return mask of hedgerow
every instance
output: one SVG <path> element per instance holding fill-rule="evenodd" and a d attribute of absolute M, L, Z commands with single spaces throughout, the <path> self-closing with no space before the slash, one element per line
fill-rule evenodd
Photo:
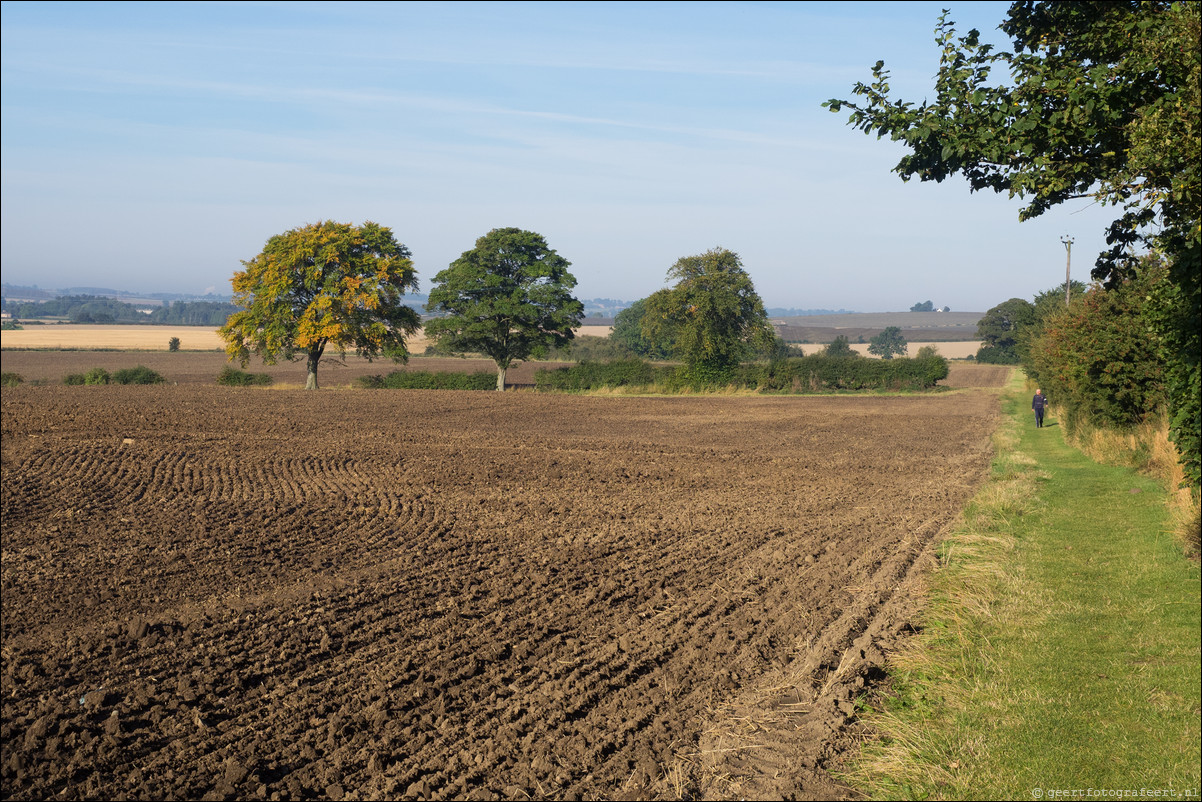
<path fill-rule="evenodd" d="M 359 377 L 357 381 L 359 386 L 369 389 L 428 389 L 451 390 L 495 390 L 497 382 L 496 375 L 488 372 L 465 373 L 455 372 L 413 371 L 394 371 L 385 376 L 377 375 Z"/>
<path fill-rule="evenodd" d="M 816 354 L 810 356 L 737 366 L 713 381 L 699 380 L 682 367 L 652 365 L 640 360 L 622 360 L 604 363 L 585 362 L 569 367 L 538 370 L 535 377 L 537 390 L 582 391 L 627 387 L 652 387 L 667 392 L 689 389 L 705 389 L 720 386 L 774 393 L 787 392 L 828 392 L 838 390 L 879 390 L 896 391 L 929 389 L 948 374 L 947 360 L 936 354 L 888 360 L 870 359 L 856 356 L 832 357 Z"/>
<path fill-rule="evenodd" d="M 267 386 L 272 384 L 273 380 L 269 374 L 263 373 L 252 374 L 227 365 L 223 369 L 217 379 L 217 384 L 225 386 Z"/>
<path fill-rule="evenodd" d="M 145 366 L 140 365 L 133 368 L 122 369 L 113 373 L 111 379 L 112 383 L 123 385 L 148 385 L 165 383 L 164 376 Z"/>

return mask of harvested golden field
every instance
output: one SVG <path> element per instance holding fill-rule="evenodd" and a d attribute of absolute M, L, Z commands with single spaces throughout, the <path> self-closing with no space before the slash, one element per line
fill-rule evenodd
<path fill-rule="evenodd" d="M 780 797 L 845 797 L 829 774 L 856 736 L 854 696 L 877 679 L 885 653 L 910 629 L 920 577 L 934 544 L 986 473 L 997 398 L 991 389 L 925 397 L 738 397 L 604 398 L 516 393 L 409 391 L 271 391 L 183 384 L 146 387 L 22 386 L 5 390 L 0 405 L 2 441 L 2 776 L 7 798 L 386 799 Z"/>
<path fill-rule="evenodd" d="M 36 325 L 30 324 L 21 329 L 3 331 L 0 335 L 0 346 L 6 349 L 104 349 L 150 351 L 168 351 L 170 338 L 179 337 L 181 350 L 188 351 L 224 350 L 224 343 L 215 328 L 195 326 L 156 326 L 85 324 L 52 324 Z M 409 341 L 411 353 L 420 353 L 426 349 L 427 340 L 420 334 Z"/>
<path fill-rule="evenodd" d="M 183 350 L 223 350 L 223 344 L 215 328 L 190 326 L 148 326 L 85 324 L 45 324 L 41 325 L 29 325 L 17 330 L 4 330 L 0 335 L 0 345 L 7 349 L 123 349 L 157 351 L 167 351 L 171 337 L 179 337 Z"/>

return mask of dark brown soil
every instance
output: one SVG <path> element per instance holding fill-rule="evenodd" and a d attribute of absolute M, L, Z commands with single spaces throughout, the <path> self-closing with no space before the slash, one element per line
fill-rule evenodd
<path fill-rule="evenodd" d="M 161 374 L 168 384 L 200 384 L 215 385 L 219 374 L 227 367 L 241 368 L 219 351 L 173 352 L 157 351 L 44 351 L 4 350 L 2 357 L 4 370 L 19 373 L 26 382 L 62 383 L 63 377 L 75 373 L 85 373 L 95 367 L 103 368 L 111 372 L 143 365 Z M 386 359 L 366 360 L 349 353 L 344 360 L 333 356 L 323 358 L 318 371 L 319 386 L 332 388 L 350 386 L 359 376 L 384 375 L 396 370 L 482 372 L 496 376 L 496 366 L 491 360 L 450 357 L 412 357 L 406 365 Z M 284 361 L 272 366 L 254 359 L 243 369 L 250 373 L 266 373 L 278 384 L 303 386 L 306 380 L 305 363 Z M 563 363 L 523 362 L 508 370 L 507 384 L 533 384 L 535 370 L 557 366 Z"/>
<path fill-rule="evenodd" d="M 878 678 L 885 652 L 909 627 L 924 556 L 985 474 L 997 401 L 988 391 L 901 398 L 599 398 L 470 392 L 249 390 L 184 384 L 163 387 L 21 387 L 3 391 L 2 722 L 3 795 L 13 798 L 381 799 L 386 798 L 823 798 L 851 795 L 829 775 L 854 739 L 854 697 Z"/>

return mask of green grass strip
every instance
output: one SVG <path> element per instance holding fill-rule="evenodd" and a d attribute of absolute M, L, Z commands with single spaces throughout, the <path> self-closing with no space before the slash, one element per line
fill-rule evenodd
<path fill-rule="evenodd" d="M 866 718 L 878 735 L 844 777 L 871 797 L 894 799 L 1199 799 L 1202 750 L 1202 608 L 1199 563 L 1185 558 L 1171 533 L 1164 488 L 1128 469 L 1099 466 L 1065 443 L 1056 419 L 1036 430 L 1027 394 L 1017 376 L 1003 395 L 1003 422 L 996 437 L 993 476 L 966 511 L 963 523 L 942 546 L 940 565 L 931 580 L 923 630 L 892 662 L 893 689 Z"/>

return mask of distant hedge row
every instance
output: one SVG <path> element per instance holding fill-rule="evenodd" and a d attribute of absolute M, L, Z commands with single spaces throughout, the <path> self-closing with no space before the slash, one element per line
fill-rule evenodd
<path fill-rule="evenodd" d="M 411 371 L 394 371 L 385 376 L 377 375 L 364 376 L 357 379 L 359 386 L 370 389 L 426 389 L 449 390 L 495 390 L 497 382 L 496 375 L 488 372 L 465 373 L 455 372 Z"/>
<path fill-rule="evenodd" d="M 111 373 L 103 368 L 94 368 L 85 374 L 69 374 L 62 379 L 64 384 L 73 386 L 78 385 L 105 385 L 109 384 L 130 385 L 141 385 L 162 384 L 166 382 L 162 375 L 147 367 L 140 365 L 133 368 L 122 369 Z"/>
<path fill-rule="evenodd" d="M 937 355 L 882 360 L 859 357 L 832 357 L 815 355 L 740 366 L 733 372 L 724 386 L 768 392 L 793 392 L 814 393 L 841 390 L 859 390 L 911 391 L 929 389 L 948 375 L 948 360 Z M 539 390 L 566 391 L 582 391 L 624 387 L 644 387 L 672 393 L 685 389 L 705 389 L 678 367 L 653 365 L 639 360 L 618 360 L 611 362 L 582 362 L 574 366 L 536 371 L 535 382 Z"/>
<path fill-rule="evenodd" d="M 820 392 L 838 390 L 864 390 L 915 391 L 933 388 L 939 380 L 946 378 L 949 372 L 947 359 L 937 355 L 888 359 L 872 359 L 860 357 L 829 357 L 819 354 L 760 365 L 745 366 L 741 371 L 746 386 L 768 392 Z"/>
<path fill-rule="evenodd" d="M 224 386 L 270 386 L 273 382 L 272 376 L 265 373 L 249 373 L 226 365 L 217 378 L 217 384 Z"/>

